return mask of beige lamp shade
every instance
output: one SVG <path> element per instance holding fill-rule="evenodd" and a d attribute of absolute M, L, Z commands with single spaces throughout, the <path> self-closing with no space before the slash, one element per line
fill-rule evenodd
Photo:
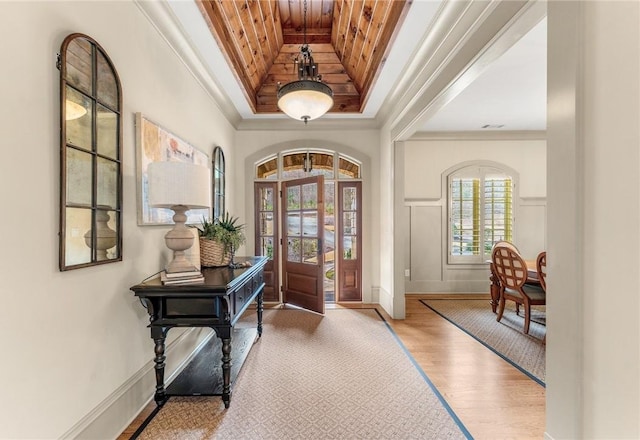
<path fill-rule="evenodd" d="M 187 206 L 191 209 L 206 208 L 210 206 L 211 196 L 210 171 L 207 167 L 190 163 L 176 162 L 153 162 L 147 167 L 149 205 L 153 207 L 166 208 L 171 208 L 176 205 L 182 205 Z"/>

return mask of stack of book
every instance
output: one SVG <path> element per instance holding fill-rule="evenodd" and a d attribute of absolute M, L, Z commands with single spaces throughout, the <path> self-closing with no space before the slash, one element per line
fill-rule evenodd
<path fill-rule="evenodd" d="M 172 285 L 195 284 L 202 284 L 204 281 L 204 277 L 202 273 L 198 270 L 193 271 L 179 272 L 170 272 L 162 271 L 160 275 L 161 281 L 163 285 Z"/>

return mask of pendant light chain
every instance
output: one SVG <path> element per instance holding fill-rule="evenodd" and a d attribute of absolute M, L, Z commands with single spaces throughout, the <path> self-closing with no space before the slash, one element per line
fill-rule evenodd
<path fill-rule="evenodd" d="M 303 5 L 303 44 L 307 46 L 307 26 L 306 22 L 307 12 L 307 0 L 304 0 Z"/>

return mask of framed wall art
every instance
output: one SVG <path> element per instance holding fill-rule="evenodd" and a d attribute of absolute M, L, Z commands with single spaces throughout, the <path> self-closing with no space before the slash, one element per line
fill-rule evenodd
<path fill-rule="evenodd" d="M 147 168 L 150 163 L 161 161 L 177 161 L 197 164 L 209 168 L 210 161 L 209 156 L 172 133 L 151 121 L 140 113 L 136 113 L 136 153 L 137 169 L 138 225 L 162 225 L 173 224 L 173 211 L 169 209 L 150 207 L 148 197 L 148 183 Z M 187 224 L 200 224 L 203 218 L 210 218 L 209 209 L 192 209 L 187 212 Z"/>

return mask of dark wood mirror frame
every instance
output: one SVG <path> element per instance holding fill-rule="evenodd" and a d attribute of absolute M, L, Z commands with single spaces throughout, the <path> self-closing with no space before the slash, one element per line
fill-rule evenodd
<path fill-rule="evenodd" d="M 60 180 L 59 266 L 61 271 L 114 262 L 122 261 L 122 96 L 120 80 L 112 62 L 102 47 L 89 36 L 77 32 L 66 37 L 62 44 L 57 64 L 60 74 Z"/>
<path fill-rule="evenodd" d="M 224 215 L 225 211 L 225 194 L 226 190 L 225 185 L 226 185 L 225 178 L 225 159 L 222 147 L 216 146 L 214 149 L 212 156 L 212 183 L 213 187 L 212 196 L 212 211 L 213 219 L 216 219 Z"/>

